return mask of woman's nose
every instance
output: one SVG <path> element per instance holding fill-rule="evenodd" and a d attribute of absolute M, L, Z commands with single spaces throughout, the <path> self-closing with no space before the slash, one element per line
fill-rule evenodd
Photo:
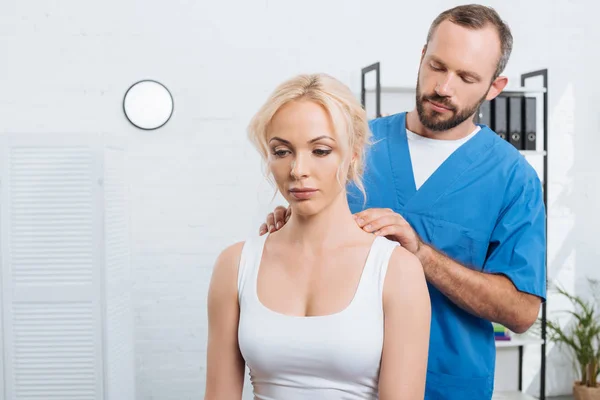
<path fill-rule="evenodd" d="M 298 179 L 307 176 L 307 170 L 306 172 L 307 163 L 303 160 L 301 156 L 297 156 L 292 162 L 291 169 L 290 173 L 293 178 Z"/>

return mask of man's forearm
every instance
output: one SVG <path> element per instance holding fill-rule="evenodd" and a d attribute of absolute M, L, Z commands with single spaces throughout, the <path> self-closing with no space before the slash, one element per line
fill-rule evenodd
<path fill-rule="evenodd" d="M 515 332 L 520 333 L 528 329 L 537 315 L 535 307 L 535 299 L 517 290 L 509 279 L 503 276 L 483 273 L 468 268 L 426 245 L 422 245 L 417 254 L 422 263 L 427 281 L 434 286 L 460 307 L 472 314 L 491 321 L 500 323 Z"/>

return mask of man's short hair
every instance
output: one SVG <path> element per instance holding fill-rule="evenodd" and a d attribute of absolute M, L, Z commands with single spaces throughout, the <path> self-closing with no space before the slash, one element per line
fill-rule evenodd
<path fill-rule="evenodd" d="M 497 12 L 493 8 L 477 4 L 469 4 L 467 5 L 461 5 L 447 10 L 438 15 L 432 23 L 427 36 L 427 43 L 429 43 L 436 29 L 443 21 L 448 20 L 456 24 L 467 28 L 476 29 L 481 29 L 485 27 L 489 24 L 495 27 L 499 35 L 501 46 L 501 55 L 498 61 L 495 73 L 492 79 L 497 78 L 504 70 L 511 54 L 513 42 L 513 38 L 510 29 L 506 23 L 502 20 Z"/>

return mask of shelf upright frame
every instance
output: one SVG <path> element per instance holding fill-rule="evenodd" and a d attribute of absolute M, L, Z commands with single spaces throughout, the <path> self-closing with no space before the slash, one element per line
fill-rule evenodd
<path fill-rule="evenodd" d="M 533 78 L 542 77 L 544 90 L 543 95 L 543 149 L 544 153 L 543 158 L 543 199 L 546 209 L 548 215 L 547 209 L 548 205 L 547 199 L 548 193 L 548 127 L 548 69 L 539 69 L 521 75 L 521 86 L 525 86 L 527 79 Z M 541 330 L 541 336 L 542 342 L 541 346 L 540 389 L 540 400 L 546 400 L 546 335 L 547 325 L 546 302 L 542 303 Z M 546 284 L 548 281 L 547 274 L 548 270 L 547 266 L 548 262 L 548 251 L 546 245 L 546 263 L 545 267 L 546 271 Z M 545 229 L 546 237 L 546 242 L 548 235 L 548 218 L 546 218 L 546 225 Z M 522 370 L 521 366 L 522 361 L 521 359 L 519 368 L 520 374 L 520 383 Z"/>

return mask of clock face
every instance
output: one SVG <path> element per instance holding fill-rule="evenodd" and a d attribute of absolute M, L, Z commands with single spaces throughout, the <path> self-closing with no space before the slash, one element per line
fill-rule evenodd
<path fill-rule="evenodd" d="M 124 112 L 128 120 L 135 126 L 141 129 L 148 130 L 152 130 L 162 127 L 170 118 L 173 112 L 174 104 L 173 99 L 168 89 L 160 83 L 152 80 L 142 80 L 132 85 L 127 91 L 124 98 L 123 105 Z"/>

